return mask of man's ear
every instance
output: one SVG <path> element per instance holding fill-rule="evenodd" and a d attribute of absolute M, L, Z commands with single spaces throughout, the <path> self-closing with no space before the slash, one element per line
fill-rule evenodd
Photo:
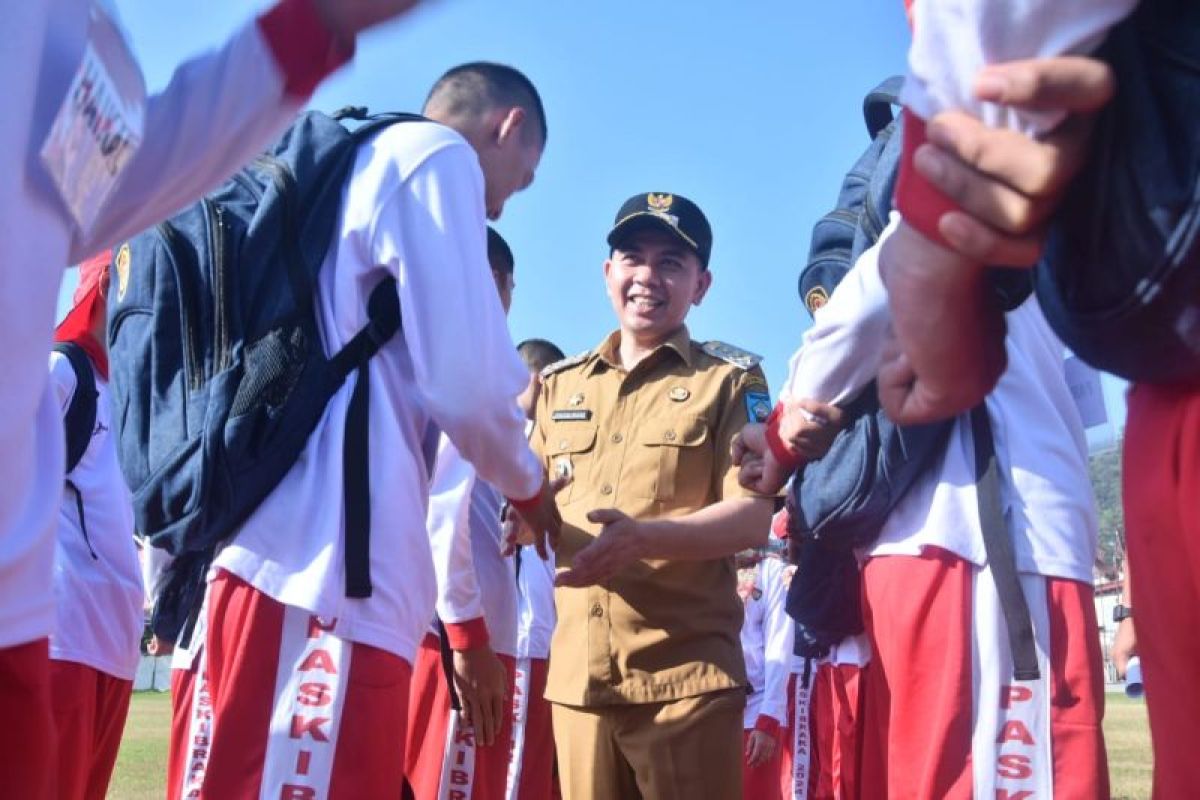
<path fill-rule="evenodd" d="M 516 106 L 509 109 L 501 118 L 497 129 L 496 138 L 498 145 L 504 145 L 511 137 L 520 137 L 526 117 L 526 112 L 522 107 Z"/>
<path fill-rule="evenodd" d="M 700 274 L 697 289 L 692 301 L 692 305 L 699 306 L 710 287 L 712 282 L 712 273 L 707 269 L 703 269 Z"/>

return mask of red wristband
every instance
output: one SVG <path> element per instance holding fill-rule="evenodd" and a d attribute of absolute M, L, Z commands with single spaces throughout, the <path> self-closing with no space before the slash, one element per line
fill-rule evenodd
<path fill-rule="evenodd" d="M 285 92 L 293 97 L 308 98 L 322 80 L 350 60 L 354 53 L 354 43 L 347 45 L 338 40 L 315 9 L 312 0 L 281 0 L 257 18 L 257 23 L 261 33 L 283 75 Z"/>
<path fill-rule="evenodd" d="M 538 492 L 532 497 L 522 500 L 517 500 L 508 497 L 509 504 L 520 511 L 532 513 L 537 510 L 541 502 L 542 496 L 542 489 L 540 486 Z"/>
<path fill-rule="evenodd" d="M 483 616 L 473 619 L 458 623 L 443 623 L 447 636 L 447 643 L 452 650 L 459 651 L 469 650 L 488 644 L 491 639 Z"/>
<path fill-rule="evenodd" d="M 763 732 L 775 736 L 779 733 L 780 722 L 774 718 L 764 714 L 760 714 L 757 718 L 754 726 L 754 730 Z"/>
<path fill-rule="evenodd" d="M 959 209 L 955 203 L 918 173 L 913 162 L 915 152 L 919 146 L 926 142 L 926 121 L 907 108 L 903 113 L 903 148 L 894 204 L 910 226 L 932 241 L 948 249 L 953 249 L 939 233 L 938 224 L 943 214 Z"/>
<path fill-rule="evenodd" d="M 779 433 L 779 423 L 784 411 L 783 403 L 778 403 L 766 420 L 766 440 L 771 453 L 779 465 L 787 469 L 795 469 L 803 460 L 802 456 L 791 448 L 781 437 Z"/>

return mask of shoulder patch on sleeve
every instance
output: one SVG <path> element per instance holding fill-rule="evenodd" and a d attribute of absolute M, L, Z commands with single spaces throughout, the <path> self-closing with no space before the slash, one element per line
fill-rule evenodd
<path fill-rule="evenodd" d="M 751 423 L 762 423 L 766 422 L 773 408 L 769 394 L 765 391 L 766 387 L 764 385 L 761 389 L 746 391 L 744 395 L 744 400 L 747 412 L 747 420 Z"/>
<path fill-rule="evenodd" d="M 745 370 L 749 370 L 758 365 L 762 360 L 761 356 L 741 349 L 723 342 L 714 340 L 706 342 L 701 345 L 703 351 L 707 354 Z"/>
<path fill-rule="evenodd" d="M 552 375 L 582 363 L 591 355 L 591 351 L 586 351 L 577 355 L 568 357 L 548 365 L 541 371 L 540 376 L 544 379 Z"/>

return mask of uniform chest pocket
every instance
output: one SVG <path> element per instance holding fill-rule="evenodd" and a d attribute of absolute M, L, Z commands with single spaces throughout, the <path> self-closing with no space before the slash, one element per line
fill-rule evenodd
<path fill-rule="evenodd" d="M 637 438 L 641 452 L 639 460 L 644 459 L 645 474 L 637 476 L 635 480 L 639 496 L 680 503 L 701 502 L 708 495 L 712 480 L 713 459 L 712 444 L 707 423 L 702 417 L 679 416 L 660 420 L 647 420 L 640 427 Z"/>
<path fill-rule="evenodd" d="M 557 495 L 558 502 L 565 505 L 582 496 L 587 485 L 594 455 L 597 432 L 597 425 L 577 422 L 566 422 L 554 425 L 547 434 L 547 466 L 551 480 L 570 476 L 571 482 Z"/>

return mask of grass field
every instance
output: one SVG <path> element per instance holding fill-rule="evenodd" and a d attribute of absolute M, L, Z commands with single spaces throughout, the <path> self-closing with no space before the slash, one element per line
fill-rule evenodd
<path fill-rule="evenodd" d="M 170 701 L 168 693 L 139 693 L 134 696 L 109 796 L 115 800 L 160 800 L 164 795 L 164 778 L 170 715 Z M 1140 701 L 1130 701 L 1122 695 L 1108 694 L 1105 727 L 1114 800 L 1139 800 L 1150 797 L 1151 757 L 1145 707 Z"/>

